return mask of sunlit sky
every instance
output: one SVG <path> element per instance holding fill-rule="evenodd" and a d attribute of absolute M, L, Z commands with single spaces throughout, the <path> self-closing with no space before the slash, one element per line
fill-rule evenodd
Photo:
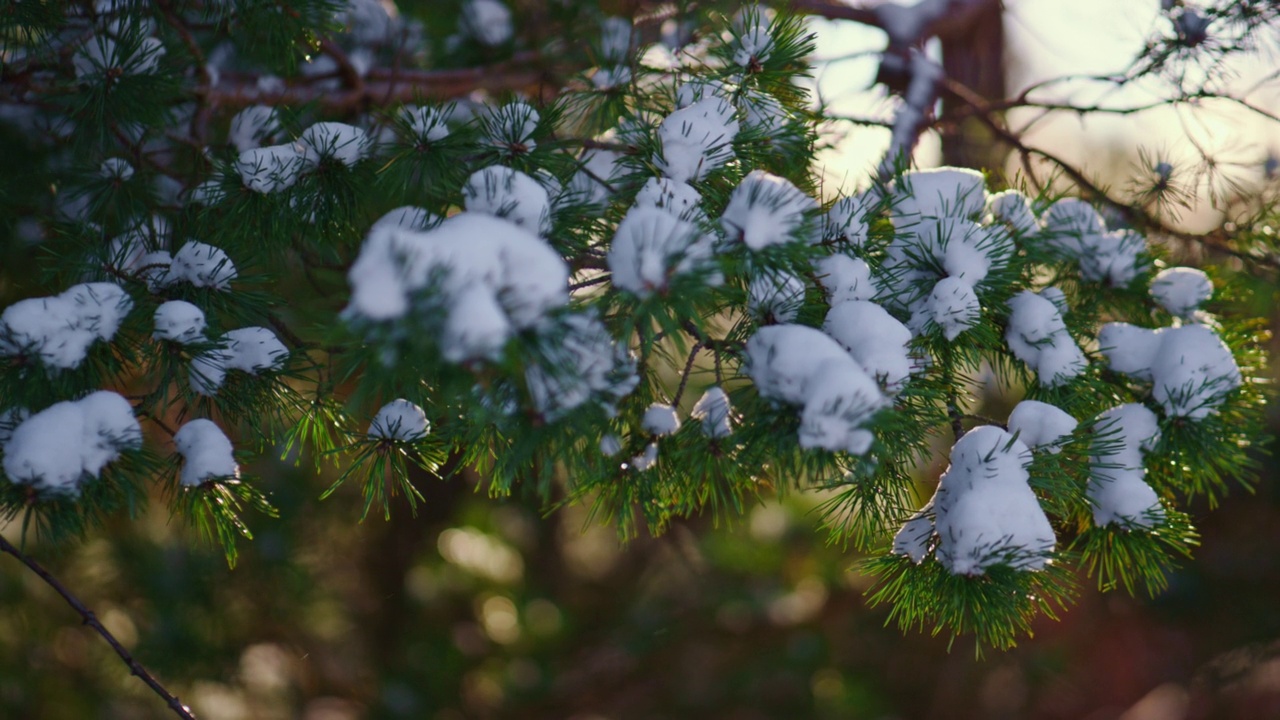
<path fill-rule="evenodd" d="M 1242 163 L 1235 176 L 1246 182 L 1257 182 L 1262 176 L 1261 166 L 1269 152 L 1280 152 L 1280 126 L 1239 108 L 1218 104 L 1201 108 L 1163 109 L 1122 117 L 1093 116 L 1083 120 L 1073 113 L 1059 113 L 1038 122 L 1025 138 L 1029 144 L 1048 148 L 1067 159 L 1097 171 L 1116 164 L 1118 155 L 1136 161 L 1139 147 L 1170 162 L 1188 178 L 1195 153 L 1188 137 L 1223 161 Z M 1068 75 L 1095 75 L 1121 71 L 1132 61 L 1152 32 L 1168 32 L 1170 20 L 1160 17 L 1159 0 L 1007 0 L 1005 29 L 1008 46 L 1008 91 L 1016 93 L 1031 83 Z M 872 85 L 878 61 L 875 53 L 886 45 L 886 36 L 880 30 L 846 21 L 813 20 L 818 37 L 817 58 L 821 62 L 816 89 L 834 114 L 889 119 L 896 101 Z M 856 127 L 823 159 L 829 191 L 865 186 L 888 145 L 888 130 Z M 1116 108 L 1156 100 L 1156 88 L 1135 86 L 1101 95 L 1102 85 L 1076 82 L 1057 85 L 1032 97 L 1042 100 L 1092 102 L 1102 100 Z M 1273 50 L 1231 65 L 1232 87 L 1246 88 L 1277 69 L 1277 56 Z M 916 150 L 915 163 L 923 168 L 941 162 L 937 137 L 927 133 Z M 1214 225 L 1218 215 L 1201 206 L 1196 212 L 1182 213 L 1181 222 L 1191 230 Z M 1275 84 L 1249 95 L 1253 103 L 1272 109 L 1280 108 L 1280 95 Z M 1008 120 L 1015 131 L 1040 113 L 1025 111 L 1011 113 Z"/>

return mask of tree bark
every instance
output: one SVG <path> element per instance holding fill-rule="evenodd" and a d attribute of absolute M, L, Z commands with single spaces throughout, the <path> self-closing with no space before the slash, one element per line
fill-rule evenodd
<path fill-rule="evenodd" d="M 947 78 L 964 86 L 987 102 L 998 102 L 1006 99 L 1003 20 L 1004 10 L 1001 3 L 989 3 L 976 12 L 965 31 L 942 35 L 943 67 Z M 951 117 L 967 109 L 967 103 L 944 94 L 941 124 L 943 164 L 989 170 L 997 182 L 1004 180 L 1004 159 L 1006 151 L 983 122 L 976 117 Z"/>

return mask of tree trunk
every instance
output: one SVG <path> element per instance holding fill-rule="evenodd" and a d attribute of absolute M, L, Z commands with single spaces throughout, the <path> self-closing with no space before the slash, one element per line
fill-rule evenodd
<path fill-rule="evenodd" d="M 948 79 L 966 87 L 975 95 L 987 101 L 999 101 L 1006 98 L 1004 56 L 1003 3 L 990 3 L 978 13 L 965 31 L 950 33 L 942 38 L 943 67 Z M 954 117 L 971 113 L 968 103 L 949 93 L 943 93 L 942 153 L 944 164 L 990 170 L 996 182 L 1003 180 L 1005 151 L 994 139 L 989 129 L 973 117 Z"/>

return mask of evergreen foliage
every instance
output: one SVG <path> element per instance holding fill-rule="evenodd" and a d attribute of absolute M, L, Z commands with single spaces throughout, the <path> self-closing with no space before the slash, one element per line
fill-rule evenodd
<path fill-rule="evenodd" d="M 1192 316 L 1179 317 L 1148 292 L 1165 251 L 1143 239 L 1143 215 L 1104 221 L 1093 207 L 1041 193 L 1018 195 L 1024 215 L 992 203 L 998 188 L 977 172 L 897 170 L 848 197 L 822 197 L 814 161 L 820 116 L 804 87 L 814 42 L 801 16 L 762 8 L 674 8 L 671 27 L 701 29 L 654 45 L 654 23 L 605 18 L 583 3 L 547 3 L 555 27 L 599 27 L 588 47 L 479 30 L 466 2 L 455 35 L 437 37 L 370 2 L 18 2 L 0 13 L 5 119 L 0 124 L 0 230 L 6 242 L 0 286 L 0 458 L 16 457 L 20 425 L 49 406 L 107 388 L 129 400 L 146 440 L 67 489 L 33 475 L 0 474 L 0 511 L 29 535 L 68 544 L 110 514 L 136 514 L 153 495 L 236 560 L 236 543 L 276 514 L 250 470 L 263 457 L 339 468 L 324 497 L 351 498 L 353 523 L 400 502 L 429 506 L 433 490 L 410 481 L 410 463 L 447 480 L 474 469 L 493 496 L 530 495 L 548 507 L 582 502 L 626 539 L 702 513 L 730 523 L 765 494 L 819 492 L 831 541 L 860 554 L 893 623 L 1005 649 L 1073 601 L 1077 567 L 1107 590 L 1160 592 L 1169 566 L 1188 558 L 1198 539 L 1186 503 L 1250 485 L 1265 421 L 1264 325 L 1239 309 L 1236 279 L 1215 270 L 1213 298 Z M 1007 453 L 1023 471 L 991 470 L 971 486 L 1018 471 L 1057 542 L 1029 559 L 1016 531 L 980 541 L 974 567 L 958 572 L 943 522 L 979 535 L 956 487 L 921 508 L 920 469 L 949 446 L 959 484 L 960 441 L 979 425 L 1010 431 L 975 462 L 999 464 Z M 423 90 L 413 97 L 368 67 L 443 67 L 513 53 L 536 41 L 563 47 L 563 92 L 442 101 Z M 1130 372 L 1098 333 L 1115 321 L 1150 329 L 1202 326 L 1227 352 L 1170 389 L 1150 363 Z M 1042 448 L 1001 419 L 974 418 L 966 409 L 983 374 L 1080 422 Z M 15 303 L 89 282 L 115 283 L 131 306 L 108 333 L 100 317 L 50 316 L 28 331 Z M 196 459 L 178 454 L 173 437 L 198 418 L 212 420 L 235 444 L 234 471 L 185 475 Z M 1107 472 L 1145 483 L 1155 502 L 1117 522 L 1097 523 Z M 191 342 L 156 336 L 155 310 L 178 299 L 198 307 L 205 321 Z M 1132 439 L 1098 416 L 1131 403 L 1156 417 L 1159 434 Z M 865 311 L 871 337 L 845 348 L 829 312 L 847 301 Z M 1162 70 L 1203 41 L 1182 9 L 1178 42 L 1151 50 L 1151 65 Z M 61 367 L 45 359 L 67 327 L 90 338 L 82 360 Z M 374 420 L 392 400 L 423 412 L 424 430 L 412 432 Z M 1029 290 L 1054 316 L 1028 323 L 1018 315 Z M 831 258 L 867 269 L 861 287 L 848 286 Z M 1242 10 L 1219 10 L 1211 22 L 1259 23 Z M 676 427 L 655 423 L 654 405 L 675 408 Z"/>

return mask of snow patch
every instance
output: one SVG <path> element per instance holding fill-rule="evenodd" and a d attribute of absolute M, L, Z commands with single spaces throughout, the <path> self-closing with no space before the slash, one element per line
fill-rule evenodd
<path fill-rule="evenodd" d="M 4 443 L 3 468 L 10 481 L 57 493 L 78 495 L 81 483 L 90 477 L 97 478 L 105 466 L 117 459 L 122 451 L 141 448 L 142 434 L 129 401 L 114 392 L 98 391 L 78 400 L 56 403 L 18 423 Z"/>
<path fill-rule="evenodd" d="M 177 450 L 184 458 L 180 479 L 182 486 L 195 487 L 211 480 L 239 477 L 239 468 L 234 458 L 232 444 L 220 428 L 210 420 L 201 418 L 189 421 L 178 430 L 174 437 Z"/>

